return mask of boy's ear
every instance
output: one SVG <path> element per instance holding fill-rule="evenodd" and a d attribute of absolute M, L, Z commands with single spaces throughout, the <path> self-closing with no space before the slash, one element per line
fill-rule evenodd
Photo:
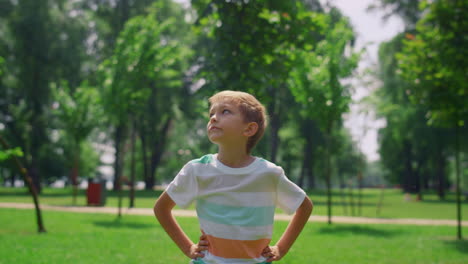
<path fill-rule="evenodd" d="M 246 127 L 244 131 L 244 136 L 250 137 L 256 134 L 258 130 L 258 124 L 255 122 L 249 122 Z"/>

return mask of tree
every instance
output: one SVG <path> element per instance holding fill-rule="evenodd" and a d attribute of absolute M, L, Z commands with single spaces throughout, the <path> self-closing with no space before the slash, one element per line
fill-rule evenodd
<path fill-rule="evenodd" d="M 136 16 L 128 21 L 118 38 L 113 55 L 101 65 L 104 81 L 103 97 L 105 109 L 116 127 L 123 126 L 128 123 L 134 124 L 132 129 L 137 130 L 142 142 L 142 148 L 147 178 L 145 178 L 146 188 L 151 189 L 155 183 L 155 172 L 164 150 L 166 140 L 172 120 L 172 110 L 178 106 L 177 97 L 182 93 L 183 85 L 183 75 L 188 68 L 187 61 L 190 56 L 190 50 L 178 34 L 177 29 L 187 28 L 183 21 L 169 16 L 172 14 L 179 18 L 183 17 L 183 12 L 180 6 L 169 1 L 161 1 L 153 5 L 145 15 Z M 116 173 L 117 181 L 119 185 L 121 175 Z M 150 148 L 148 156 L 146 146 Z"/>
<path fill-rule="evenodd" d="M 402 33 L 388 42 L 381 44 L 379 50 L 379 67 L 377 77 L 383 82 L 379 89 L 375 91 L 374 97 L 377 104 L 378 115 L 385 118 L 387 125 L 380 129 L 380 141 L 381 145 L 380 152 L 383 164 L 389 171 L 388 180 L 396 184 L 401 184 L 405 192 L 418 193 L 418 197 L 422 200 L 422 191 L 424 187 L 428 185 L 431 159 L 436 155 L 442 158 L 439 154 L 444 152 L 441 148 L 435 147 L 439 144 L 433 144 L 432 140 L 437 132 L 434 128 L 427 126 L 425 115 L 427 109 L 423 106 L 411 104 L 408 94 L 411 84 L 401 78 L 398 74 L 397 60 L 395 54 L 401 51 L 402 46 L 401 41 L 406 33 Z M 439 180 L 439 185 L 439 190 L 443 190 L 444 186 L 440 182 L 444 180 Z M 437 142 L 443 142 L 442 133 Z"/>
<path fill-rule="evenodd" d="M 52 97 L 50 89 L 50 83 L 65 80 L 69 83 L 71 92 L 75 89 L 89 73 L 89 65 L 96 65 L 93 54 L 88 54 L 91 49 L 88 45 L 87 39 L 92 33 L 88 26 L 92 24 L 89 20 L 85 10 L 77 8 L 76 2 L 52 0 L 44 1 L 23 1 L 3 1 L 0 21 L 0 54 L 7 54 L 5 58 L 7 66 L 0 86 L 2 97 L 0 101 L 0 120 L 6 127 L 5 138 L 13 145 L 21 146 L 25 152 L 25 166 L 28 167 L 37 187 L 45 180 L 62 176 L 65 169 L 61 162 L 54 160 L 57 151 L 62 149 L 61 142 L 54 142 L 51 135 L 56 131 L 54 123 L 50 122 Z"/>
<path fill-rule="evenodd" d="M 102 86 L 102 72 L 100 68 L 104 60 L 108 60 L 112 56 L 116 46 L 118 36 L 123 29 L 126 22 L 131 18 L 145 13 L 147 9 L 155 0 L 141 0 L 137 1 L 121 0 L 84 0 L 76 3 L 78 9 L 83 11 L 88 14 L 91 20 L 92 28 L 92 33 L 90 37 L 94 41 L 86 44 L 90 46 L 89 51 L 97 58 L 96 63 L 88 65 L 90 69 L 91 73 L 88 79 L 91 86 Z M 123 121 L 122 122 L 112 123 L 111 130 L 113 134 L 111 137 L 115 148 L 114 175 L 114 189 L 118 189 L 119 185 L 118 180 L 122 174 L 123 162 L 123 145 L 128 135 L 129 125 Z"/>
<path fill-rule="evenodd" d="M 45 233 L 46 231 L 42 218 L 42 214 L 40 208 L 38 193 L 28 172 L 26 168 L 22 164 L 18 158 L 24 155 L 21 149 L 17 147 L 12 149 L 0 134 L 0 144 L 4 150 L 0 150 L 0 161 L 9 159 L 13 159 L 17 168 L 20 172 L 24 180 L 33 199 L 35 207 L 38 230 L 39 233 Z"/>
<path fill-rule="evenodd" d="M 352 138 L 348 131 L 341 127 L 341 129 L 336 129 L 334 132 L 335 144 L 333 144 L 334 162 L 333 167 L 335 168 L 339 183 L 342 197 L 343 197 L 343 206 L 346 215 L 346 203 L 344 200 L 344 189 L 347 184 L 350 190 L 350 199 L 352 196 L 352 192 L 353 182 L 356 182 L 359 189 L 357 207 L 358 205 L 358 211 L 357 215 L 361 215 L 362 211 L 362 183 L 363 179 L 362 174 L 365 164 L 365 158 L 363 154 L 359 152 L 356 143 L 352 141 Z M 356 215 L 354 209 L 354 201 L 350 202 L 351 210 L 351 215 Z M 346 178 L 349 181 L 346 183 Z"/>
<path fill-rule="evenodd" d="M 325 142 L 324 137 L 324 133 L 320 129 L 316 121 L 307 116 L 305 113 L 299 114 L 300 136 L 306 141 L 302 146 L 302 154 L 303 152 L 301 172 L 298 183 L 301 187 L 315 188 L 316 186 L 315 168 L 318 160 L 321 156 L 318 150 L 320 146 L 323 147 Z M 307 185 L 304 186 L 304 183 L 307 176 Z"/>
<path fill-rule="evenodd" d="M 11 65 L 17 70 L 17 87 L 21 92 L 22 96 L 16 98 L 18 101 L 11 102 L 16 105 L 24 101 L 24 115 L 22 116 L 26 121 L 29 127 L 34 127 L 34 130 L 30 129 L 25 133 L 17 133 L 16 137 L 26 136 L 17 140 L 25 151 L 26 165 L 37 189 L 40 193 L 40 153 L 41 149 L 48 141 L 46 130 L 47 105 L 50 101 L 50 93 L 48 85 L 52 75 L 51 70 L 49 53 L 54 37 L 48 29 L 52 24 L 50 13 L 49 14 L 50 1 L 36 1 L 24 0 L 18 2 L 11 15 L 10 26 L 14 43 L 12 51 L 15 57 L 15 65 Z"/>
<path fill-rule="evenodd" d="M 413 103 L 424 105 L 428 108 L 429 123 L 435 125 L 448 125 L 456 130 L 455 140 L 457 213 L 458 224 L 457 235 L 458 239 L 462 239 L 461 228 L 460 174 L 459 141 L 460 130 L 468 116 L 468 84 L 466 80 L 466 72 L 468 72 L 468 52 L 466 48 L 468 40 L 465 33 L 468 26 L 468 22 L 463 16 L 468 10 L 468 5 L 467 1 L 447 0 L 439 0 L 432 3 L 424 2 L 423 8 L 426 8 L 425 16 L 417 23 L 415 35 L 407 34 L 403 44 L 403 51 L 398 55 L 399 65 L 403 78 L 413 83 L 410 92 L 410 98 Z"/>
<path fill-rule="evenodd" d="M 98 92 L 94 87 L 90 87 L 86 82 L 82 83 L 72 94 L 66 82 L 52 85 L 52 91 L 57 104 L 55 112 L 69 140 L 70 145 L 68 146 L 71 151 L 71 171 L 70 176 L 73 187 L 73 203 L 76 204 L 76 199 L 78 182 L 77 180 L 79 175 L 81 155 L 82 143 L 87 139 L 90 134 L 102 121 L 103 115 L 100 106 L 100 100 Z"/>
<path fill-rule="evenodd" d="M 323 22 L 324 26 L 323 30 L 324 38 L 317 45 L 316 50 L 298 50 L 296 54 L 297 61 L 296 68 L 292 72 L 289 80 L 291 89 L 297 101 L 305 105 L 303 114 L 308 118 L 316 120 L 325 137 L 326 147 L 325 157 L 326 161 L 325 170 L 327 189 L 328 223 L 331 223 L 331 206 L 332 202 L 331 191 L 331 169 L 332 131 L 337 128 L 344 112 L 348 110 L 348 106 L 351 100 L 348 88 L 340 83 L 340 79 L 349 76 L 357 65 L 359 53 L 348 53 L 345 49 L 350 49 L 354 36 L 349 24 L 336 9 L 332 9 Z"/>
<path fill-rule="evenodd" d="M 280 143 L 278 134 L 286 114 L 284 99 L 292 97 L 286 81 L 290 72 L 294 67 L 292 55 L 294 49 L 313 46 L 317 35 L 318 27 L 317 16 L 309 14 L 301 2 L 293 1 L 264 0 L 258 1 L 192 1 L 192 4 L 198 12 L 197 29 L 201 34 L 201 42 L 204 46 L 202 55 L 199 61 L 200 67 L 198 77 L 204 80 L 204 84 L 200 92 L 208 95 L 218 90 L 238 90 L 250 92 L 266 104 L 270 119 L 270 130 L 265 136 L 270 139 L 269 146 L 269 155 L 271 162 L 275 161 Z"/>

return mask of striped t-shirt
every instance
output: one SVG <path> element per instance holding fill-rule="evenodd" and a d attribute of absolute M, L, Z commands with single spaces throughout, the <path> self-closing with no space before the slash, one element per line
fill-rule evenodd
<path fill-rule="evenodd" d="M 287 213 L 291 214 L 295 212 L 305 198 L 305 192 L 287 178 L 282 168 L 263 159 L 257 158 L 247 167 L 237 168 L 231 168 L 218 161 L 217 155 L 209 154 L 186 164 L 170 184 L 166 190 L 168 194 L 179 207 L 186 208 L 195 200 L 197 214 L 202 232 L 206 234 L 209 242 L 209 249 L 204 258 L 197 263 L 249 264 L 265 262 L 265 258 L 261 256 L 261 252 L 271 242 L 275 208 L 277 206 Z"/>

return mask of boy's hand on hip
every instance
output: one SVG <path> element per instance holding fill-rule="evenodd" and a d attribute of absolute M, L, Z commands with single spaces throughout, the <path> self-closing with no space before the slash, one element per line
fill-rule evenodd
<path fill-rule="evenodd" d="M 281 253 L 279 248 L 277 247 L 279 246 L 268 246 L 263 249 L 262 254 L 263 257 L 267 258 L 266 262 L 276 261 L 280 260 L 283 256 Z"/>
<path fill-rule="evenodd" d="M 190 249 L 190 258 L 193 259 L 199 258 L 203 258 L 205 255 L 202 251 L 208 250 L 209 243 L 205 234 L 204 234 L 200 236 L 199 241 L 197 244 L 193 244 Z"/>

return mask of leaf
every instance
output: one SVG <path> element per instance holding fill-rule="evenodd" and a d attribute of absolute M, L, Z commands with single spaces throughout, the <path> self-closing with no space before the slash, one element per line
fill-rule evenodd
<path fill-rule="evenodd" d="M 0 161 L 3 161 L 8 159 L 12 157 L 12 156 L 21 157 L 24 155 L 24 154 L 20 147 L 18 147 L 14 148 L 5 150 L 0 150 Z"/>

